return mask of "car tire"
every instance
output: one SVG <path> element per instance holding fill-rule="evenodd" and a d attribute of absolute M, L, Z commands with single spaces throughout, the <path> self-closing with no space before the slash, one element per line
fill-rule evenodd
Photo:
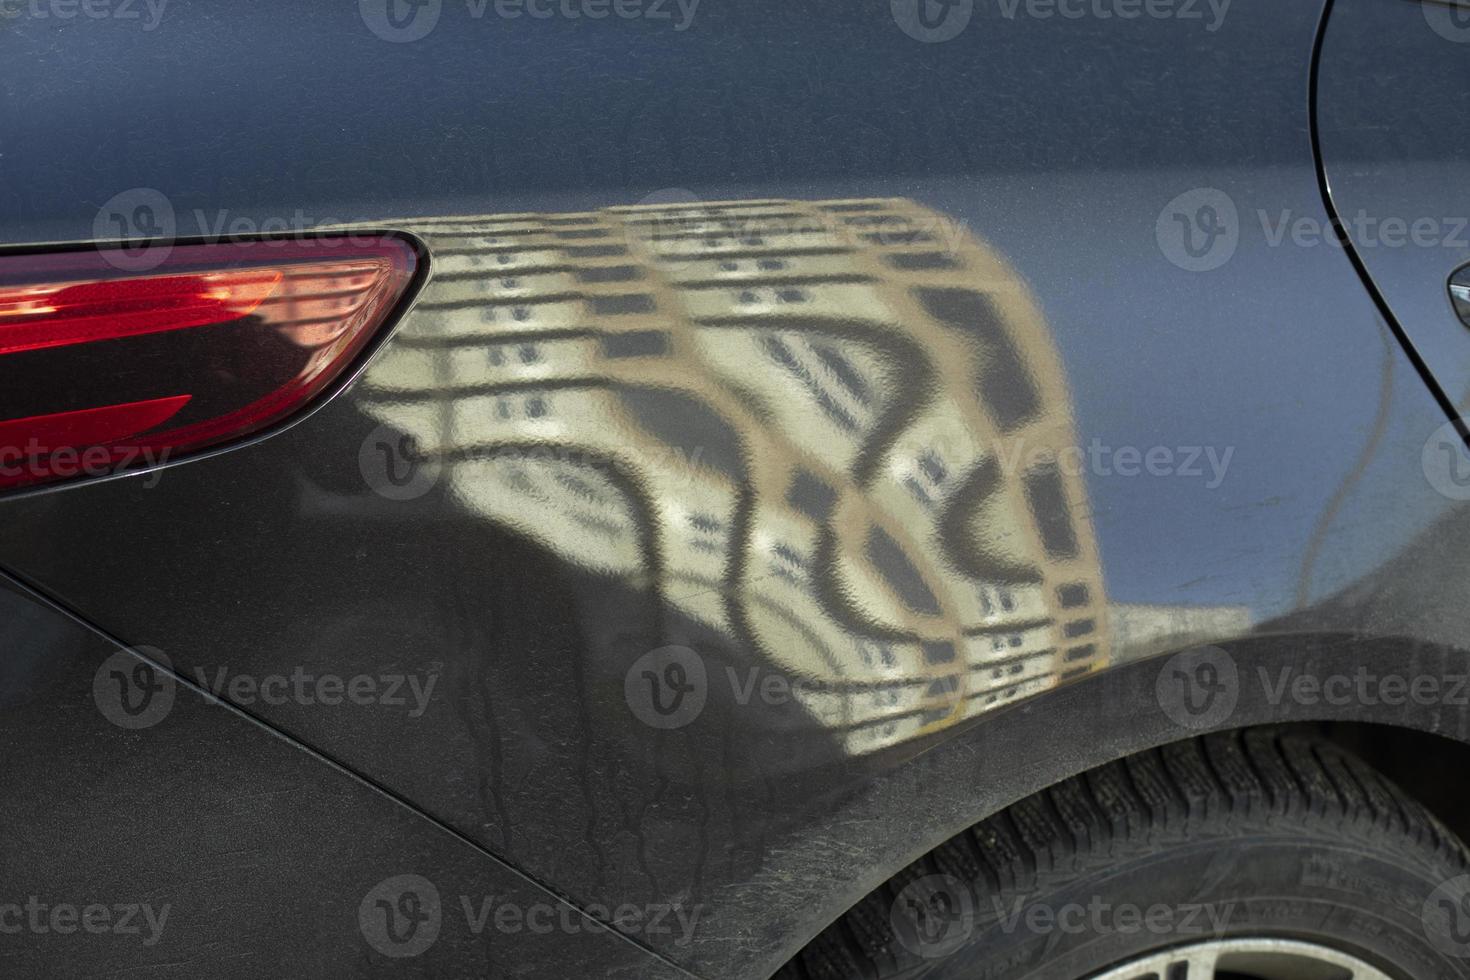
<path fill-rule="evenodd" d="M 1424 808 L 1347 751 L 1318 735 L 1271 728 L 1220 733 L 1165 746 L 1098 768 L 1037 793 L 954 837 L 903 870 L 823 932 L 776 976 L 781 980 L 889 980 L 893 978 L 1183 980 L 1230 977 L 1275 980 L 1470 977 L 1470 865 L 1464 845 Z"/>

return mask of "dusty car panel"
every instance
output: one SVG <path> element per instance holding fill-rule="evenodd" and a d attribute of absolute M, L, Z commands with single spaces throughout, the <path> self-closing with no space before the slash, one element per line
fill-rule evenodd
<path fill-rule="evenodd" d="M 99 213 L 159 194 L 179 238 L 295 220 L 408 233 L 428 247 L 432 278 L 356 383 L 301 423 L 256 445 L 139 475 L 0 503 L 0 567 L 126 642 L 161 649 L 183 678 L 349 769 L 583 910 L 632 903 L 700 910 L 694 934 L 628 931 L 630 941 L 699 975 L 761 977 L 896 868 L 987 813 L 1066 775 L 1178 734 L 1153 658 L 1207 643 L 1232 651 L 1248 679 L 1295 650 L 1328 662 L 1457 658 L 1465 622 L 1443 602 L 1361 603 L 1351 597 L 1408 567 L 1437 582 L 1464 574 L 1455 434 L 1342 251 L 1268 235 L 1286 214 L 1329 223 L 1312 151 L 1307 94 L 1320 5 L 1255 1 L 1132 22 L 1026 17 L 985 5 L 942 40 L 877 3 L 734 7 L 705 1 L 689 19 L 495 19 L 449 3 L 416 39 L 343 7 L 257 9 L 186 10 L 163 24 L 175 57 L 141 78 L 126 70 L 140 41 L 106 24 L 12 22 L 6 106 L 83 106 L 77 130 L 61 134 L 16 107 L 0 110 L 10 141 L 0 165 L 13 205 L 0 233 L 14 247 L 90 239 Z M 296 674 L 405 677 L 400 704 L 274 701 L 230 682 Z M 1275 703 L 1253 682 L 1213 725 L 1333 714 L 1333 706 Z M 1403 724 L 1465 735 L 1463 713 L 1403 709 Z M 251 154 L 221 148 L 245 132 Z"/>

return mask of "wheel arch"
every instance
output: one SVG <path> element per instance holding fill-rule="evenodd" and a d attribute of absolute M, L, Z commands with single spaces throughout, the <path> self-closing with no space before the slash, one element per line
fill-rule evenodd
<path fill-rule="evenodd" d="M 837 802 L 820 825 L 792 834 L 791 847 L 781 848 L 782 867 L 766 870 L 806 899 L 805 914 L 788 919 L 789 927 L 770 944 L 762 975 L 772 974 L 827 926 L 908 865 L 958 833 L 1034 793 L 1119 758 L 1212 732 L 1271 725 L 1308 725 L 1360 755 L 1421 802 L 1457 834 L 1470 835 L 1470 793 L 1435 775 L 1436 766 L 1470 766 L 1470 652 L 1414 638 L 1292 632 L 1247 637 L 1208 648 L 1224 652 L 1239 674 L 1238 697 L 1232 712 L 1214 724 L 1186 728 L 1173 719 L 1158 698 L 1160 674 L 1182 650 L 1117 666 L 999 712 L 924 749 L 902 765 L 878 770 L 860 790 Z M 1353 676 L 1361 670 L 1373 679 L 1431 677 L 1440 680 L 1437 700 L 1407 698 L 1402 704 L 1360 697 L 1307 700 L 1280 686 L 1283 678 Z"/>

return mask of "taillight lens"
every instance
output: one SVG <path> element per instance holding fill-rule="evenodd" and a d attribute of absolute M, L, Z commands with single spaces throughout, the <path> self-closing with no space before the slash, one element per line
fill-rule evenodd
<path fill-rule="evenodd" d="M 116 253 L 93 251 L 0 257 L 0 488 L 13 488 L 152 465 L 257 433 L 283 421 L 329 387 L 356 359 L 403 296 L 416 271 L 417 255 L 411 244 L 394 237 L 351 237 L 174 246 L 164 261 L 144 276 L 126 272 Z"/>

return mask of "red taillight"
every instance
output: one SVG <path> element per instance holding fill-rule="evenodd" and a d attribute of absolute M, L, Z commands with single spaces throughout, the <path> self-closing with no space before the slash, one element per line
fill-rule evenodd
<path fill-rule="evenodd" d="M 274 269 L 243 271 L 8 287 L 0 286 L 0 354 L 130 336 L 222 322 L 251 314 L 280 284 L 282 272 Z"/>
<path fill-rule="evenodd" d="M 414 248 L 396 237 L 349 237 L 176 246 L 162 264 L 144 276 L 120 271 L 103 251 L 0 257 L 0 489 L 38 484 L 160 462 L 256 433 L 285 419 L 327 388 L 356 358 L 404 294 L 418 264 Z"/>

